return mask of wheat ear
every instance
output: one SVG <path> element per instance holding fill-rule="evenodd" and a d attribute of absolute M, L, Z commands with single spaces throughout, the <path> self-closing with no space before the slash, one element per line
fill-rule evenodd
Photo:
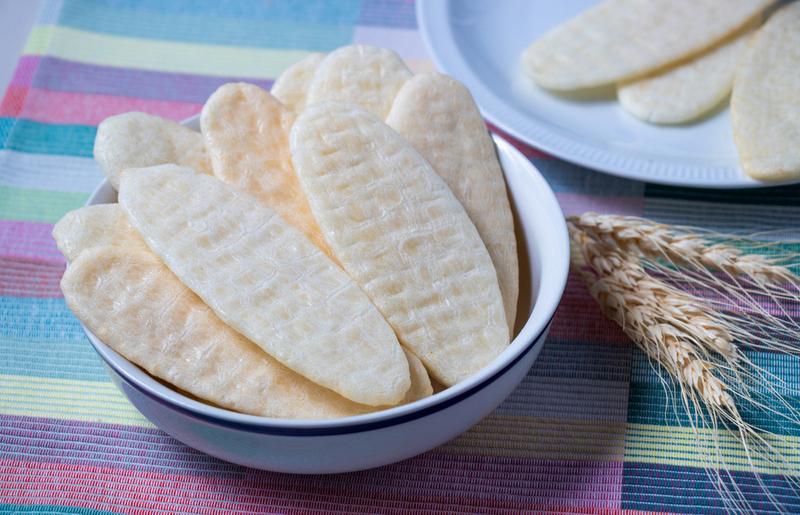
<path fill-rule="evenodd" d="M 636 257 L 644 268 L 657 272 L 685 290 L 713 291 L 713 295 L 705 295 L 705 304 L 714 305 L 719 319 L 726 319 L 729 326 L 737 328 L 735 338 L 760 348 L 794 354 L 800 354 L 800 347 L 789 342 L 800 342 L 800 324 L 791 313 L 791 307 L 800 304 L 797 292 L 800 279 L 790 268 L 800 263 L 800 254 L 785 251 L 786 244 L 765 243 L 742 237 L 722 234 L 686 226 L 676 227 L 640 218 L 586 213 L 579 216 L 571 216 L 566 219 L 592 239 L 624 254 Z M 757 335 L 744 327 L 760 328 Z"/>
<path fill-rule="evenodd" d="M 652 278 L 639 266 L 613 251 L 609 252 L 582 232 L 572 230 L 573 239 L 579 246 L 585 260 L 596 273 L 592 274 L 578 267 L 572 267 L 600 305 L 604 313 L 619 324 L 628 335 L 647 355 L 661 364 L 682 384 L 689 386 L 709 404 L 720 408 L 724 407 L 736 413 L 736 407 L 725 386 L 709 372 L 713 368 L 704 360 L 710 349 L 732 359 L 737 358 L 737 352 L 726 331 L 715 326 L 702 310 L 692 305 L 690 298 L 682 298 L 680 293 Z"/>
<path fill-rule="evenodd" d="M 751 391 L 747 385 L 758 384 L 758 378 L 745 370 L 752 365 L 733 343 L 734 328 L 700 300 L 647 273 L 636 257 L 624 253 L 619 246 L 609 246 L 581 230 L 570 227 L 570 234 L 591 272 L 572 262 L 572 269 L 587 286 L 605 314 L 618 323 L 639 348 L 656 364 L 664 369 L 676 380 L 687 414 L 695 413 L 689 419 L 700 449 L 700 428 L 710 429 L 716 452 L 705 460 L 711 465 L 707 472 L 716 478 L 715 484 L 731 509 L 752 511 L 728 469 L 719 441 L 719 421 L 727 429 L 731 430 L 743 447 L 746 459 L 765 493 L 775 506 L 780 505 L 768 490 L 757 472 L 756 460 L 761 460 L 790 477 L 798 471 L 769 439 L 767 435 L 745 421 L 739 412 L 733 394 L 752 402 Z M 761 405 L 772 412 L 796 421 L 796 413 L 784 414 L 775 408 Z M 788 445 L 784 437 L 769 435 Z"/>
<path fill-rule="evenodd" d="M 785 256 L 774 258 L 753 252 L 744 253 L 740 247 L 714 241 L 747 241 L 751 250 L 765 245 L 744 238 L 722 235 L 690 227 L 675 227 L 640 218 L 590 213 L 585 213 L 579 216 L 571 216 L 566 219 L 594 239 L 623 252 L 638 256 L 664 259 L 672 263 L 687 264 L 699 269 L 704 268 L 721 271 L 734 276 L 747 276 L 762 285 L 787 284 L 800 284 L 800 278 L 785 266 L 776 263 L 784 260 Z M 708 238 L 713 235 L 714 240 Z"/>

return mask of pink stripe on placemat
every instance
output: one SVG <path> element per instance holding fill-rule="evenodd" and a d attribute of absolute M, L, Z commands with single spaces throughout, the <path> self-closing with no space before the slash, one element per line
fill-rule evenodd
<path fill-rule="evenodd" d="M 193 103 L 152 100 L 128 97 L 62 92 L 31 88 L 24 106 L 18 116 L 27 119 L 46 123 L 63 124 L 97 125 L 108 117 L 132 111 L 142 111 L 178 122 L 199 113 L 204 105 Z"/>
<path fill-rule="evenodd" d="M 34 298 L 58 298 L 62 297 L 60 282 L 66 268 L 66 262 L 62 261 L 57 263 L 34 259 L 0 255 L 0 296 L 8 296 Z"/>
<path fill-rule="evenodd" d="M 603 314 L 598 303 L 590 294 L 587 287 L 574 273 L 570 271 L 567 284 L 547 338 L 555 338 L 582 341 L 589 335 L 597 342 L 626 342 L 630 339 L 625 335 L 620 326 Z"/>
<path fill-rule="evenodd" d="M 622 463 L 573 462 L 522 462 L 508 459 L 464 457 L 427 454 L 390 466 L 351 474 L 312 476 L 284 475 L 234 467 L 238 479 L 210 475 L 196 476 L 126 470 L 122 472 L 110 467 L 66 466 L 51 464 L 5 460 L 0 462 L 0 480 L 4 485 L 5 503 L 25 505 L 49 504 L 137 514 L 163 512 L 210 513 L 284 511 L 335 513 L 359 511 L 404 513 L 411 514 L 458 512 L 508 514 L 549 511 L 584 513 L 602 513 L 621 508 Z"/>
<path fill-rule="evenodd" d="M 644 197 L 632 197 L 592 196 L 582 194 L 556 193 L 556 197 L 565 216 L 576 215 L 580 215 L 587 212 L 591 212 L 603 214 L 612 214 L 624 216 L 642 216 L 644 207 Z"/>
<path fill-rule="evenodd" d="M 0 220 L 0 253 L 9 258 L 29 259 L 33 258 L 51 262 L 63 262 L 64 258 L 58 249 L 52 234 L 54 225 L 50 223 L 9 220 Z"/>
<path fill-rule="evenodd" d="M 53 225 L 48 223 L 0 220 L 0 296 L 8 296 L 42 298 L 58 298 L 62 296 L 59 284 L 67 263 L 59 251 L 51 234 Z"/>
<path fill-rule="evenodd" d="M 8 87 L 0 105 L 0 117 L 17 118 L 22 110 L 29 89 L 27 87 L 15 86 L 12 85 Z"/>

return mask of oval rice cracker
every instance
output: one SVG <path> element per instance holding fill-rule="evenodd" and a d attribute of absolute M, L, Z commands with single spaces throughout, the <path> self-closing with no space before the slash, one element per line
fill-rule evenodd
<path fill-rule="evenodd" d="M 212 177 L 192 173 L 187 169 L 166 165 L 123 172 L 119 201 L 132 226 L 140 233 L 155 254 L 226 323 L 254 342 L 287 367 L 355 402 L 376 406 L 395 405 L 403 399 L 410 386 L 408 362 L 391 328 L 354 281 L 306 237 L 254 198 Z"/>
<path fill-rule="evenodd" d="M 349 45 L 337 49 L 326 56 L 319 64 L 308 87 L 307 104 L 324 101 L 341 101 L 354 103 L 371 112 L 383 120 L 387 116 L 398 90 L 413 74 L 398 55 L 390 50 L 370 45 Z"/>
<path fill-rule="evenodd" d="M 309 84 L 317 67 L 325 56 L 323 53 L 315 52 L 310 54 L 305 58 L 292 65 L 283 72 L 275 81 L 270 89 L 270 93 L 288 108 L 296 112 L 300 112 L 305 108 L 307 96 L 307 92 Z"/>
<path fill-rule="evenodd" d="M 792 179 L 800 176 L 800 3 L 793 2 L 775 12 L 754 36 L 744 56 L 735 78 L 730 108 L 734 139 L 742 168 L 746 174 L 757 180 L 772 181 Z"/>
<path fill-rule="evenodd" d="M 657 124 L 678 124 L 691 121 L 710 111 L 728 97 L 731 91 L 736 70 L 744 51 L 760 20 L 756 20 L 743 30 L 695 58 L 645 77 L 617 85 L 617 96 L 620 103 L 626 110 L 645 121 Z"/>
<path fill-rule="evenodd" d="M 396 98 L 385 122 L 402 136 L 422 155 L 445 182 L 462 205 L 477 229 L 491 257 L 496 270 L 505 308 L 506 319 L 512 335 L 516 316 L 519 282 L 518 258 L 514 225 L 504 176 L 495 147 L 484 120 L 468 89 L 455 79 L 436 72 L 417 74 L 405 83 Z"/>
<path fill-rule="evenodd" d="M 165 164 L 176 164 L 192 168 L 195 172 L 209 174 L 213 173 L 200 133 L 169 120 L 145 113 L 134 111 L 106 118 L 99 124 L 95 138 L 93 154 L 112 187 L 119 190 L 119 171 L 129 168 L 139 168 Z"/>
<path fill-rule="evenodd" d="M 110 245 L 124 247 L 133 251 L 149 249 L 144 241 L 133 229 L 118 204 L 104 204 L 82 207 L 67 213 L 55 224 L 52 233 L 59 250 L 69 262 L 74 261 L 83 250 L 90 247 Z"/>
<path fill-rule="evenodd" d="M 448 387 L 472 375 L 499 355 L 509 344 L 509 333 L 496 273 L 490 257 L 477 231 L 461 205 L 444 182 L 408 142 L 374 115 L 353 104 L 334 102 L 311 104 L 299 115 L 291 133 L 292 158 L 299 177 L 320 226 L 343 266 L 368 295 L 395 330 L 402 344 L 420 358 L 432 376 Z"/>
<path fill-rule="evenodd" d="M 230 83 L 220 87 L 211 95 L 202 109 L 200 122 L 202 131 L 216 177 L 242 191 L 255 197 L 308 237 L 331 257 L 331 252 L 312 214 L 291 162 L 289 147 L 289 132 L 296 115 L 268 92 L 254 85 L 245 83 Z"/>
<path fill-rule="evenodd" d="M 702 52 L 749 22 L 775 0 L 605 0 L 553 29 L 531 45 L 521 55 L 520 62 L 524 73 L 542 87 L 557 90 L 571 90 L 611 84 L 639 76 Z"/>
<path fill-rule="evenodd" d="M 174 274 L 151 252 L 132 252 L 122 247 L 100 247 L 89 248 L 68 268 L 61 282 L 62 290 L 70 308 L 98 338 L 121 355 L 150 373 L 191 394 L 225 408 L 248 414 L 277 418 L 308 419 L 344 417 L 375 411 L 375 408 L 352 402 L 290 370 L 226 324 L 198 297 L 182 284 Z"/>

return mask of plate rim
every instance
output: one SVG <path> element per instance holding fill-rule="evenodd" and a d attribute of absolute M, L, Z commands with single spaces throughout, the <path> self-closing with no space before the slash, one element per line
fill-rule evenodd
<path fill-rule="evenodd" d="M 532 122 L 537 132 L 533 134 L 522 130 L 516 122 L 522 115 L 510 106 L 475 73 L 456 42 L 450 21 L 451 0 L 416 0 L 416 13 L 420 34 L 424 44 L 437 69 L 462 81 L 470 90 L 481 112 L 488 121 L 511 136 L 549 155 L 598 172 L 633 180 L 663 185 L 704 189 L 738 189 L 775 187 L 800 183 L 800 178 L 783 181 L 758 181 L 745 175 L 739 166 L 734 167 L 706 165 L 683 166 L 658 160 L 625 155 L 579 142 L 550 130 L 541 123 Z M 709 176 L 715 170 L 724 174 L 734 170 L 739 174 L 739 179 L 716 182 Z M 706 170 L 699 179 L 691 171 L 700 169 Z M 680 173 L 665 175 L 667 166 Z"/>

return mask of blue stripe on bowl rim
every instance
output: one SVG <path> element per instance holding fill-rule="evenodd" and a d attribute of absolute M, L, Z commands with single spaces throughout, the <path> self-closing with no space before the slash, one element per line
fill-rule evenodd
<path fill-rule="evenodd" d="M 347 424 L 347 418 L 330 420 L 343 421 L 343 425 L 323 427 L 292 427 L 270 426 L 268 422 L 263 424 L 232 421 L 210 415 L 202 414 L 175 404 L 148 390 L 142 386 L 127 372 L 119 369 L 106 358 L 106 349 L 115 352 L 107 347 L 103 349 L 99 347 L 91 336 L 95 336 L 81 322 L 81 326 L 86 333 L 93 347 L 105 364 L 119 376 L 125 383 L 139 393 L 160 404 L 187 417 L 218 426 L 245 432 L 281 436 L 312 437 L 360 433 L 398 425 L 413 421 L 444 410 L 479 392 L 497 380 L 517 364 L 536 347 L 543 344 L 554 317 L 554 314 L 530 343 L 512 360 L 485 380 L 459 394 L 430 406 L 407 413 L 375 421 Z M 272 420 L 265 417 L 265 421 Z"/>

